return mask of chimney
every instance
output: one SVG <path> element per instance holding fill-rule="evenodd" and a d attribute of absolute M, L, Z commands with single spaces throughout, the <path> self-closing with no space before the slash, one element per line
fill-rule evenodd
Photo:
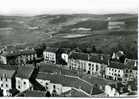
<path fill-rule="evenodd" d="M 88 53 L 88 60 L 90 60 L 90 55 Z"/>
<path fill-rule="evenodd" d="M 104 58 L 102 55 L 100 59 L 103 60 Z"/>
<path fill-rule="evenodd" d="M 135 61 L 134 66 L 137 67 L 137 61 Z"/>

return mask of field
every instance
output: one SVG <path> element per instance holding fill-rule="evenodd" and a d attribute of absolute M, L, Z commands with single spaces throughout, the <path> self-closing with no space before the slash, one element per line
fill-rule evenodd
<path fill-rule="evenodd" d="M 107 53 L 111 54 L 114 49 L 120 50 L 124 50 L 127 55 L 127 57 L 136 59 L 137 57 L 137 26 L 137 22 L 138 16 L 135 14 L 109 14 L 103 15 L 83 14 L 75 14 L 71 15 L 43 15 L 26 17 L 16 16 L 0 16 L 0 46 L 8 45 L 25 44 L 35 45 L 39 44 L 44 43 L 49 46 L 62 47 L 78 48 L 82 49 L 87 48 L 93 46 L 95 46 L 98 51 L 100 52 Z M 125 30 L 115 31 L 108 31 L 107 29 L 107 25 L 108 23 L 106 19 L 110 16 L 116 20 L 120 20 L 125 21 L 126 25 L 126 29 Z M 70 31 L 74 28 L 81 28 L 79 27 L 89 28 L 92 30 L 90 31 Z"/>

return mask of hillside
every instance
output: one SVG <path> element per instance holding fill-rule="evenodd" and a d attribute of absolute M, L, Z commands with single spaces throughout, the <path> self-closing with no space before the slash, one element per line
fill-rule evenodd
<path fill-rule="evenodd" d="M 78 47 L 82 49 L 86 47 L 91 47 L 89 46 L 95 45 L 98 51 L 99 50 L 100 50 L 104 53 L 111 53 L 114 48 L 120 47 L 119 49 L 125 50 L 130 58 L 137 58 L 137 24 L 138 16 L 135 14 L 111 14 L 103 15 L 83 14 L 73 14 L 71 15 L 43 15 L 27 17 L 13 16 L 0 16 L 0 44 L 1 46 L 11 44 L 15 45 L 16 44 L 28 44 L 28 43 L 36 45 L 43 42 L 50 46 L 65 47 Z M 121 20 L 125 21 L 126 25 L 126 30 L 122 31 L 109 31 L 107 30 L 107 26 L 108 22 L 106 21 L 107 17 L 111 17 L 115 20 Z M 74 28 L 79 28 L 81 27 L 85 28 L 89 28 L 92 30 L 90 31 L 70 31 Z M 75 38 L 75 34 L 77 35 L 79 36 Z M 74 36 L 74 38 L 70 37 Z"/>

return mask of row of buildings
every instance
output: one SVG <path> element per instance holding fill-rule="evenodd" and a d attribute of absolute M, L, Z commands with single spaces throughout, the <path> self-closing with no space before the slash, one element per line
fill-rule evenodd
<path fill-rule="evenodd" d="M 92 53 L 90 54 L 72 51 L 69 49 L 64 49 L 52 48 L 48 47 L 43 51 L 43 55 L 44 63 L 49 64 L 53 64 L 57 65 L 58 64 L 64 67 L 68 68 L 68 70 L 75 70 L 83 73 L 87 75 L 94 76 L 113 81 L 118 81 L 125 85 L 129 83 L 128 82 L 137 80 L 137 68 L 138 64 L 137 60 L 130 59 L 126 58 L 124 52 L 122 51 L 115 52 L 111 55 Z M 65 77 L 59 76 L 52 76 L 48 74 L 41 74 L 41 72 L 37 74 L 35 70 L 36 67 L 29 65 L 28 66 L 30 59 L 33 63 L 36 60 L 37 56 L 35 51 L 33 50 L 22 50 L 24 51 L 20 51 L 12 53 L 12 58 L 8 58 L 11 54 L 8 54 L 8 52 L 6 56 L 3 52 L 0 56 L 1 64 L 5 64 L 0 66 L 2 68 L 0 72 L 1 79 L 0 82 L 0 87 L 3 91 L 3 95 L 6 96 L 13 90 L 19 91 L 19 93 L 23 93 L 28 90 L 33 91 L 38 89 L 39 90 L 49 90 L 50 94 L 53 94 L 53 90 L 57 90 L 55 94 L 60 95 L 67 91 L 62 91 L 68 86 L 64 82 L 69 82 L 68 80 L 69 78 L 65 81 L 62 82 L 61 78 L 65 79 Z M 22 65 L 21 63 L 16 61 L 17 59 L 21 60 L 22 59 L 26 60 L 25 61 Z M 61 80 L 57 82 L 56 81 L 56 77 Z M 91 87 L 86 86 L 87 84 L 84 84 L 83 89 L 85 85 L 88 89 Z M 6 65 L 7 66 L 9 65 L 8 69 L 5 69 Z M 69 85 L 71 89 L 72 84 L 71 82 L 71 86 Z M 40 88 L 34 88 L 37 87 L 40 86 Z M 9 61 L 13 61 L 14 62 L 9 62 Z M 9 68 L 14 68 L 15 69 L 11 69 Z M 109 86 L 105 88 L 109 88 Z M 88 93 L 89 93 L 91 89 L 90 89 Z M 79 86 L 75 87 L 78 88 Z"/>
<path fill-rule="evenodd" d="M 88 74 L 92 75 L 96 75 L 101 76 L 107 78 L 105 79 L 118 80 L 124 82 L 130 81 L 136 79 L 137 79 L 137 68 L 138 64 L 137 60 L 130 59 L 126 58 L 126 57 L 123 51 L 119 51 L 115 53 L 114 53 L 110 56 L 111 55 L 102 54 L 98 54 L 94 53 L 90 54 L 77 52 L 74 52 L 67 50 L 63 52 L 59 53 L 57 53 L 58 49 L 52 50 L 48 49 L 48 50 L 46 49 L 43 54 L 44 56 L 44 60 L 46 63 L 50 63 L 57 64 L 57 55 L 61 57 L 61 58 L 66 64 L 69 69 L 80 70 L 81 70 Z M 59 54 L 61 55 L 58 55 Z"/>

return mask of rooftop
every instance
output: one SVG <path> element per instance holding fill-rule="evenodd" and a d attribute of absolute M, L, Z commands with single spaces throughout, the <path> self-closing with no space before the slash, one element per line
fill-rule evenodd
<path fill-rule="evenodd" d="M 87 61 L 91 61 L 94 62 L 107 64 L 109 59 L 110 59 L 110 56 L 108 55 L 100 54 L 94 53 L 90 54 L 75 52 L 74 52 L 68 57 L 70 58 L 83 60 Z"/>
<path fill-rule="evenodd" d="M 25 65 L 27 66 L 22 66 L 19 68 L 18 68 L 17 72 L 16 77 L 27 78 L 28 80 L 31 76 L 34 70 L 34 66 L 30 65 Z"/>
<path fill-rule="evenodd" d="M 54 83 L 58 83 L 63 85 L 64 86 L 72 87 L 79 88 L 79 87 L 83 90 L 88 93 L 90 93 L 91 89 L 92 89 L 91 85 L 86 82 L 85 82 L 80 79 L 76 77 L 63 75 L 57 74 L 42 73 L 39 73 L 37 77 L 38 78 L 40 79 L 41 77 L 41 79 L 50 80 L 50 82 Z"/>
<path fill-rule="evenodd" d="M 24 51 L 19 51 L 11 52 L 3 53 L 2 56 L 9 57 L 16 56 L 25 55 L 37 53 L 33 50 L 22 50 Z"/>
<path fill-rule="evenodd" d="M 128 66 L 123 63 L 112 61 L 111 61 L 109 65 L 108 66 L 108 67 L 120 69 L 128 69 L 132 67 L 130 66 Z"/>
<path fill-rule="evenodd" d="M 18 69 L 18 65 L 12 65 L 4 64 L 0 64 L 0 68 L 8 70 L 17 70 Z"/>
<path fill-rule="evenodd" d="M 76 59 L 84 60 L 88 61 L 88 54 L 84 53 L 74 52 L 72 52 L 70 56 L 69 57 L 69 58 Z"/>
<path fill-rule="evenodd" d="M 58 48 L 47 47 L 45 50 L 45 51 L 52 52 L 56 53 L 58 50 Z"/>
<path fill-rule="evenodd" d="M 8 78 L 12 78 L 15 73 L 15 70 L 8 70 L 0 68 L 0 77 L 3 77 L 4 76 Z"/>
<path fill-rule="evenodd" d="M 26 91 L 19 94 L 18 93 L 18 97 L 45 97 L 45 92 L 41 91 L 37 91 L 33 90 L 35 91 L 28 90 Z"/>

